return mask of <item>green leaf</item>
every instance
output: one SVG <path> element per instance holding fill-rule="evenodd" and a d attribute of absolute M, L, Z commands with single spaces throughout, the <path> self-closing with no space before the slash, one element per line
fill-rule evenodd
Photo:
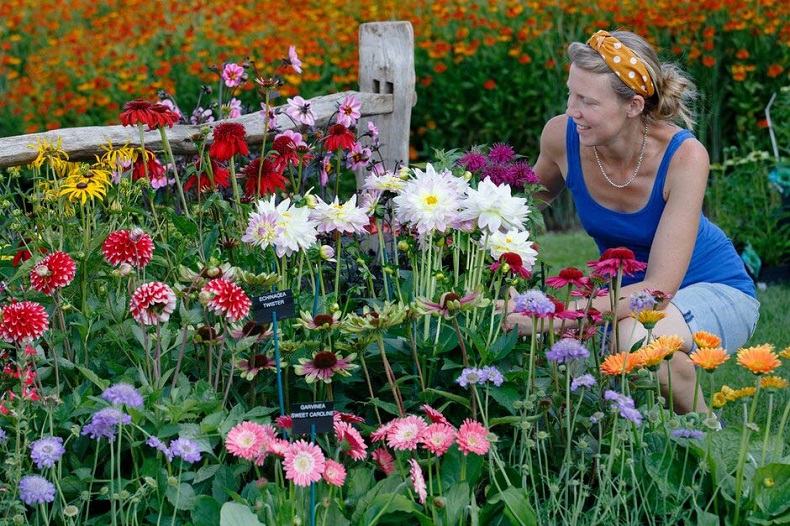
<path fill-rule="evenodd" d="M 518 340 L 518 331 L 510 331 L 501 335 L 492 343 L 490 350 L 494 355 L 493 361 L 496 362 L 506 357 L 515 347 L 515 345 Z"/>
<path fill-rule="evenodd" d="M 211 465 L 206 465 L 199 468 L 193 480 L 193 483 L 198 483 L 208 479 L 215 475 L 221 466 L 218 464 Z"/>
<path fill-rule="evenodd" d="M 103 391 L 109 386 L 109 381 L 103 380 L 98 377 L 95 372 L 90 369 L 78 365 L 77 368 L 83 375 L 97 386 Z"/>
<path fill-rule="evenodd" d="M 716 515 L 705 511 L 698 507 L 695 509 L 696 519 L 695 525 L 700 526 L 719 526 L 720 524 L 719 517 Z"/>
<path fill-rule="evenodd" d="M 465 480 L 452 485 L 445 493 L 445 512 L 447 516 L 446 524 L 452 525 L 461 523 L 461 519 L 471 500 L 471 493 L 469 485 Z"/>
<path fill-rule="evenodd" d="M 181 483 L 176 487 L 168 487 L 166 494 L 168 501 L 176 508 L 180 510 L 191 510 L 195 503 L 196 495 L 192 486 L 185 483 Z"/>
<path fill-rule="evenodd" d="M 772 516 L 777 516 L 790 509 L 790 499 L 787 498 L 790 493 L 790 464 L 770 464 L 757 469 L 752 480 L 755 498 L 755 502 L 761 511 L 767 515 Z"/>
<path fill-rule="evenodd" d="M 522 399 L 522 394 L 515 387 L 508 385 L 502 385 L 504 386 L 490 388 L 490 395 L 498 404 L 512 414 L 516 413 L 514 406 L 515 401 Z"/>
<path fill-rule="evenodd" d="M 220 517 L 219 526 L 266 526 L 260 522 L 255 514 L 245 505 L 233 502 L 228 502 L 223 504 L 220 513 Z"/>
<path fill-rule="evenodd" d="M 499 494 L 505 504 L 505 513 L 513 523 L 523 526 L 531 526 L 537 524 L 537 518 L 527 498 L 525 491 L 512 487 L 510 487 Z"/>
<path fill-rule="evenodd" d="M 221 522 L 221 504 L 211 497 L 206 495 L 200 495 L 195 499 L 195 503 L 190 513 L 190 517 L 195 526 L 215 526 Z"/>
<path fill-rule="evenodd" d="M 437 394 L 443 397 L 456 402 L 462 405 L 468 409 L 471 408 L 471 403 L 469 399 L 461 396 L 450 393 L 446 391 L 441 390 L 432 388 L 428 388 L 424 391 Z"/>

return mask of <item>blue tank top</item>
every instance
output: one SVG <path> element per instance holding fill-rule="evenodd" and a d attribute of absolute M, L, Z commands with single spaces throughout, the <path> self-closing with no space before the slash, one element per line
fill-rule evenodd
<path fill-rule="evenodd" d="M 645 207 L 635 213 L 622 213 L 606 208 L 595 201 L 589 193 L 582 175 L 578 133 L 574 121 L 569 118 L 566 133 L 566 145 L 568 169 L 566 185 L 571 193 L 583 228 L 595 241 L 601 254 L 608 248 L 627 247 L 633 251 L 637 260 L 647 263 L 650 250 L 665 204 L 663 192 L 667 171 L 672 157 L 683 141 L 694 136 L 687 130 L 678 131 L 671 139 L 659 167 L 650 197 Z M 726 284 L 756 298 L 754 284 L 731 241 L 721 229 L 701 214 L 697 238 L 687 272 L 681 284 L 681 288 L 696 283 L 705 282 Z M 623 276 L 623 285 L 643 281 L 644 271 L 631 276 Z"/>

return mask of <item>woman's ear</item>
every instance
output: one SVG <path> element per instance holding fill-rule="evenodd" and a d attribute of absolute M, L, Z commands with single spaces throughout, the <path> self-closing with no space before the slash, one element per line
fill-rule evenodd
<path fill-rule="evenodd" d="M 644 98 L 640 95 L 635 95 L 631 100 L 629 104 L 628 111 L 628 117 L 635 117 L 640 115 L 643 111 L 645 106 L 645 102 Z"/>

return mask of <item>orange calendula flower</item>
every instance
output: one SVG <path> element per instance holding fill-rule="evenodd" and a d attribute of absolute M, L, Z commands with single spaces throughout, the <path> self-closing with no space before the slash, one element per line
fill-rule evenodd
<path fill-rule="evenodd" d="M 765 376 L 760 379 L 761 388 L 765 389 L 769 389 L 776 390 L 787 388 L 789 384 L 788 381 L 781 377 L 777 376 Z"/>
<path fill-rule="evenodd" d="M 655 338 L 651 344 L 663 347 L 667 349 L 665 356 L 666 361 L 667 360 L 671 359 L 674 353 L 682 348 L 684 340 L 678 336 L 674 335 L 662 335 Z"/>
<path fill-rule="evenodd" d="M 704 331 L 699 331 L 695 332 L 692 336 L 695 343 L 699 348 L 715 348 L 721 346 L 721 338 L 711 333 Z"/>
<path fill-rule="evenodd" d="M 662 346 L 651 343 L 634 352 L 641 365 L 651 370 L 656 370 L 660 365 L 664 359 L 668 351 L 668 349 Z"/>
<path fill-rule="evenodd" d="M 705 347 L 699 346 L 698 350 L 688 356 L 691 362 L 708 372 L 712 372 L 720 365 L 730 358 L 726 351 L 720 347 Z"/>
<path fill-rule="evenodd" d="M 767 374 L 773 372 L 781 363 L 778 358 L 777 354 L 773 350 L 774 346 L 771 343 L 740 349 L 737 354 L 737 363 L 755 374 Z"/>
<path fill-rule="evenodd" d="M 652 310 L 642 310 L 631 315 L 647 330 L 654 328 L 659 321 L 665 318 L 666 314 L 664 311 L 655 310 L 651 309 Z"/>
<path fill-rule="evenodd" d="M 601 363 L 600 369 L 603 374 L 614 376 L 633 371 L 636 368 L 642 365 L 639 357 L 634 353 L 621 352 L 621 353 L 610 355 Z"/>

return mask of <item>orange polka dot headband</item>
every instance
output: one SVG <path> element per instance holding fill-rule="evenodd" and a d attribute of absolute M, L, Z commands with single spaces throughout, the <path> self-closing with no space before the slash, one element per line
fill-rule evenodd
<path fill-rule="evenodd" d="M 587 43 L 591 47 L 598 52 L 607 64 L 620 79 L 637 93 L 645 97 L 651 97 L 655 91 L 654 85 L 647 69 L 641 60 L 624 44 L 604 30 L 600 30 L 591 36 Z"/>

